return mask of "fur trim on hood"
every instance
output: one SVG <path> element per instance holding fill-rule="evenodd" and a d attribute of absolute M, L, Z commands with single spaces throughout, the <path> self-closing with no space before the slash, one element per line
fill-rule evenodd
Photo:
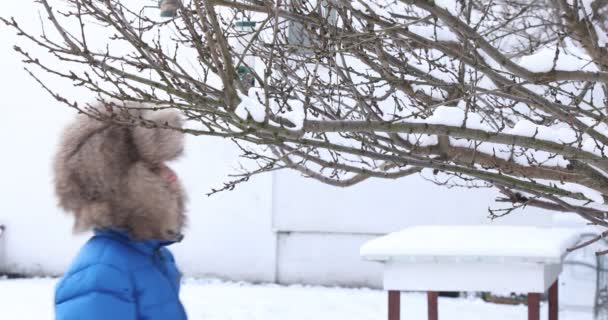
<path fill-rule="evenodd" d="M 78 115 L 74 122 L 65 129 L 54 161 L 55 189 L 61 207 L 75 216 L 74 231 L 84 231 L 93 228 L 117 228 L 124 229 L 137 239 L 150 239 L 173 240 L 180 236 L 185 223 L 184 208 L 185 196 L 182 188 L 165 162 L 177 158 L 183 151 L 183 134 L 179 131 L 158 128 L 130 127 L 98 121 L 85 115 Z M 182 120 L 178 113 L 172 110 L 158 111 L 133 110 L 129 112 L 148 120 L 181 128 Z M 167 173 L 174 179 L 166 179 Z"/>

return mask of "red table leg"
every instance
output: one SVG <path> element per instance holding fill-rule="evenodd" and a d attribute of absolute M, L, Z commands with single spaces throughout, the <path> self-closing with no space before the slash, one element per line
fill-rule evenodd
<path fill-rule="evenodd" d="M 558 305 L 559 307 L 558 300 L 558 279 L 556 279 L 556 280 L 549 289 L 548 296 L 549 319 L 550 320 L 558 320 Z"/>
<path fill-rule="evenodd" d="M 528 320 L 540 320 L 540 293 L 528 293 Z"/>
<path fill-rule="evenodd" d="M 431 291 L 427 292 L 427 300 L 428 316 L 428 320 L 438 320 L 438 294 L 439 293 Z"/>
<path fill-rule="evenodd" d="M 389 291 L 388 294 L 388 320 L 400 320 L 400 292 L 398 291 Z"/>

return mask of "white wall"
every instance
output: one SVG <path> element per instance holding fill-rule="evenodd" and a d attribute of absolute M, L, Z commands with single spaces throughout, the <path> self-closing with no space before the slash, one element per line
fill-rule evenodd
<path fill-rule="evenodd" d="M 382 281 L 382 264 L 375 262 L 362 261 L 359 255 L 359 247 L 376 236 L 376 235 L 299 232 L 294 233 L 279 233 L 277 256 L 277 281 L 281 283 L 292 284 L 300 283 L 326 285 L 337 285 L 353 287 L 373 287 L 380 288 Z"/>
<path fill-rule="evenodd" d="M 385 233 L 397 230 L 407 226 L 423 224 L 515 224 L 551 225 L 553 213 L 542 209 L 528 208 L 524 211 L 516 211 L 510 215 L 496 220 L 488 219 L 488 207 L 496 207 L 495 198 L 498 194 L 494 190 L 482 189 L 447 188 L 438 186 L 417 176 L 396 180 L 371 179 L 349 188 L 338 188 L 326 185 L 311 179 L 303 179 L 300 174 L 292 171 L 282 171 L 275 174 L 274 190 L 274 227 L 281 231 L 295 231 L 369 233 Z"/>

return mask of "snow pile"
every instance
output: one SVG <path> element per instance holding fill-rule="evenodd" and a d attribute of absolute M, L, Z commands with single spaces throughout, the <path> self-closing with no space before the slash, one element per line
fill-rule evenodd
<path fill-rule="evenodd" d="M 421 26 L 419 25 L 408 26 L 408 30 L 418 35 L 431 39 L 435 39 L 438 41 L 458 41 L 457 35 L 452 32 L 448 29 L 430 25 Z"/>
<path fill-rule="evenodd" d="M 562 189 L 575 193 L 581 193 L 588 199 L 599 204 L 604 204 L 604 198 L 601 192 L 578 184 L 572 183 L 562 183 L 558 185 Z"/>
<path fill-rule="evenodd" d="M 239 92 L 240 103 L 235 110 L 236 115 L 243 120 L 248 120 L 249 116 L 256 122 L 263 123 L 266 118 L 266 106 L 262 103 L 265 99 L 265 91 L 260 88 L 250 88 L 247 96 Z M 287 100 L 283 106 L 280 106 L 276 99 L 269 99 L 268 103 L 271 113 L 280 118 L 287 120 L 296 126 L 287 128 L 293 130 L 301 130 L 303 126 L 305 118 L 305 111 L 302 101 L 293 99 Z M 278 124 L 274 123 L 274 125 L 279 126 Z"/>
<path fill-rule="evenodd" d="M 475 129 L 487 131 L 492 131 L 488 125 L 484 123 L 482 118 L 479 114 L 472 112 L 466 112 L 460 108 L 440 106 L 436 108 L 431 116 L 425 119 L 417 118 L 411 118 L 403 123 L 423 123 L 435 125 L 442 125 L 458 127 L 465 127 L 471 129 Z M 422 147 L 434 145 L 438 143 L 437 135 L 419 134 L 399 134 L 402 138 L 406 139 L 411 143 Z M 450 139 L 457 144 L 454 139 Z M 468 147 L 468 143 L 466 143 L 466 147 Z"/>
<path fill-rule="evenodd" d="M 493 259 L 516 259 L 559 262 L 565 254 L 567 249 L 576 244 L 580 237 L 580 230 L 568 228 L 545 228 L 518 226 L 416 226 L 372 240 L 362 246 L 360 253 L 365 259 L 382 261 L 389 260 L 400 260 L 416 258 L 431 258 L 435 259 L 450 258 L 474 258 L 481 257 Z"/>
<path fill-rule="evenodd" d="M 416 118 L 412 119 L 408 119 L 405 123 L 423 123 L 435 125 L 442 125 L 481 130 L 492 133 L 498 132 L 493 129 L 485 122 L 480 114 L 473 112 L 466 112 L 462 109 L 458 107 L 447 107 L 441 106 L 436 108 L 431 116 L 425 119 Z M 565 126 L 546 126 L 538 125 L 526 119 L 522 119 L 515 124 L 512 128 L 501 131 L 503 133 L 525 137 L 533 137 L 536 139 L 563 144 L 570 144 L 576 142 L 577 138 L 576 132 L 569 127 Z M 583 144 L 589 140 L 589 143 L 595 141 L 586 135 L 583 138 Z"/>
<path fill-rule="evenodd" d="M 260 123 L 264 122 L 265 116 L 265 106 L 258 102 L 257 98 L 246 95 L 239 92 L 239 97 L 241 100 L 235 111 L 238 117 L 244 120 L 247 120 L 249 115 L 255 121 Z"/>
<path fill-rule="evenodd" d="M 484 123 L 481 116 L 479 114 L 472 112 L 466 112 L 460 108 L 440 106 L 436 108 L 431 116 L 425 119 L 414 119 L 409 122 L 418 123 L 422 123 L 460 127 L 464 125 L 465 128 L 484 130 L 490 131 L 489 126 Z"/>
<path fill-rule="evenodd" d="M 435 109 L 432 115 L 426 118 L 415 118 L 412 113 L 408 119 L 399 123 L 422 123 L 432 125 L 442 125 L 463 128 L 480 130 L 490 133 L 500 133 L 546 141 L 578 148 L 576 144 L 580 138 L 581 144 L 579 149 L 602 157 L 606 156 L 600 144 L 586 133 L 577 138 L 577 133 L 569 126 L 562 123 L 551 126 L 538 125 L 526 119 L 519 120 L 513 127 L 500 130 L 492 128 L 482 116 L 475 112 L 466 111 L 459 107 L 450 107 L 440 106 Z M 567 167 L 570 162 L 561 155 L 557 155 L 544 151 L 529 149 L 524 152 L 524 148 L 519 148 L 515 150 L 510 146 L 502 144 L 450 137 L 450 145 L 474 149 L 482 153 L 508 161 L 513 161 L 518 164 L 526 166 L 541 164 L 545 166 Z M 435 135 L 421 134 L 399 134 L 402 138 L 406 139 L 411 143 L 423 147 L 435 145 L 439 142 Z M 608 134 L 608 128 L 603 124 L 583 121 L 600 133 Z"/>
<path fill-rule="evenodd" d="M 533 72 L 550 72 L 552 69 L 566 71 L 576 71 L 580 70 L 587 71 L 597 71 L 597 67 L 588 60 L 583 59 L 574 54 L 566 52 L 561 47 L 557 61 L 554 61 L 556 56 L 556 52 L 555 48 L 543 48 L 531 55 L 525 56 L 521 58 L 518 64 Z M 581 53 L 581 55 L 586 57 L 586 55 Z"/>
<path fill-rule="evenodd" d="M 378 290 L 333 288 L 304 286 L 255 285 L 244 283 L 234 283 L 210 280 L 186 280 L 182 287 L 181 298 L 190 319 L 195 320 L 281 320 L 285 319 L 296 320 L 315 320 L 346 319 L 355 320 L 386 319 L 387 315 L 386 300 L 386 292 Z M 53 288 L 57 279 L 26 279 L 24 280 L 0 280 L 0 300 L 2 304 L 0 311 L 0 319 L 53 319 Z M 486 303 L 479 299 L 463 299 L 439 298 L 440 316 L 449 319 L 478 319 L 511 320 L 524 319 L 527 312 L 526 305 L 501 305 Z M 402 299 L 408 306 L 402 310 L 402 319 L 426 319 L 426 295 L 418 293 L 402 293 Z M 560 320 L 584 320 L 591 319 L 591 313 L 564 309 L 561 305 Z M 543 304 L 541 308 L 542 318 L 547 319 L 547 309 Z"/>
<path fill-rule="evenodd" d="M 570 143 L 575 142 L 577 138 L 574 130 L 565 127 L 561 128 L 556 128 L 537 125 L 528 120 L 524 119 L 516 123 L 512 129 L 505 131 L 509 134 L 527 137 L 534 137 L 540 140 L 550 141 L 558 143 Z"/>
<path fill-rule="evenodd" d="M 306 116 L 303 102 L 299 100 L 288 100 L 286 107 L 281 109 L 276 103 L 271 103 L 271 108 L 273 109 L 273 113 L 279 117 L 287 120 L 296 126 L 287 129 L 294 130 L 302 130 Z"/>

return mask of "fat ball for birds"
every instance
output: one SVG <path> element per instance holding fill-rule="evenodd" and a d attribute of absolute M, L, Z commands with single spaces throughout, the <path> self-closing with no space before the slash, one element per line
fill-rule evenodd
<path fill-rule="evenodd" d="M 178 0 L 160 0 L 159 3 L 160 13 L 161 17 L 170 18 L 174 17 L 177 15 L 177 11 L 179 6 Z"/>

